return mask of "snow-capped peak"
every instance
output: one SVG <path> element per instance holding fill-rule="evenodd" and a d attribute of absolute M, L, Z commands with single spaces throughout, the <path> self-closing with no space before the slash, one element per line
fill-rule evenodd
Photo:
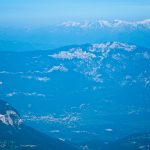
<path fill-rule="evenodd" d="M 150 29 L 150 19 L 147 19 L 139 21 L 129 21 L 114 19 L 116 20 L 111 21 L 107 20 L 98 20 L 93 22 L 87 21 L 80 22 L 72 21 L 67 21 L 62 23 L 61 26 L 70 27 L 74 27 L 83 28 L 81 29 L 86 28 L 88 29 L 93 28 L 115 28 L 113 29 L 118 28 L 128 27 L 131 28 L 141 28 L 141 27 L 146 29 Z"/>

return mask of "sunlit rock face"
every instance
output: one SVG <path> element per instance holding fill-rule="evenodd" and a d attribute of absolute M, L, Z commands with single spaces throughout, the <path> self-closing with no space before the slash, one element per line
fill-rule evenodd
<path fill-rule="evenodd" d="M 4 124 L 8 126 L 17 127 L 21 126 L 22 122 L 22 120 L 16 110 L 9 105 L 9 104 L 5 102 L 0 100 L 0 124 Z"/>

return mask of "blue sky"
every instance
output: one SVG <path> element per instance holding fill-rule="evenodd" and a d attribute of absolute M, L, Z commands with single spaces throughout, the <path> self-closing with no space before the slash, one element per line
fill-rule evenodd
<path fill-rule="evenodd" d="M 85 20 L 106 19 L 115 19 L 136 20 L 140 20 L 150 18 L 150 1 L 148 0 L 54 0 L 56 1 L 48 0 L 0 0 L 0 23 L 3 24 L 35 24 L 44 25 L 52 23 L 64 21 L 69 20 Z"/>

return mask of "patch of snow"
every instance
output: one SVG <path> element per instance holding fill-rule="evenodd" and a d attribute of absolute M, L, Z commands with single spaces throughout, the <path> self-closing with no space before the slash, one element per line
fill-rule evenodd
<path fill-rule="evenodd" d="M 50 73 L 54 71 L 57 71 L 66 72 L 69 70 L 61 64 L 58 66 L 54 66 L 46 72 Z"/>
<path fill-rule="evenodd" d="M 0 114 L 0 121 L 5 124 L 8 125 L 14 126 L 16 125 L 20 126 L 18 125 L 22 124 L 22 120 L 20 118 L 17 113 L 11 110 L 7 110 L 6 113 L 7 114 Z"/>
<path fill-rule="evenodd" d="M 137 148 L 141 149 L 145 149 L 145 146 L 142 145 Z"/>
<path fill-rule="evenodd" d="M 26 148 L 33 148 L 38 146 L 36 145 L 20 145 L 21 147 Z"/>
<path fill-rule="evenodd" d="M 33 92 L 32 93 L 26 92 L 22 92 L 23 95 L 28 96 L 43 97 L 46 97 L 46 95 L 44 94 Z"/>
<path fill-rule="evenodd" d="M 46 95 L 44 94 L 39 93 L 35 92 L 13 92 L 6 94 L 7 97 L 11 97 L 17 95 L 31 96 L 40 97 L 46 97 Z"/>
<path fill-rule="evenodd" d="M 90 47 L 90 51 L 97 52 L 106 52 L 106 50 L 117 49 L 122 49 L 128 51 L 132 51 L 136 49 L 136 46 L 134 45 L 126 44 L 128 43 L 115 42 L 109 43 L 111 42 L 107 42 L 107 43 L 93 44 L 91 48 Z M 109 52 L 108 50 L 107 53 Z"/>
<path fill-rule="evenodd" d="M 144 58 L 146 59 L 150 59 L 150 56 L 148 52 L 144 52 L 143 55 Z"/>
<path fill-rule="evenodd" d="M 54 133 L 60 133 L 60 130 L 52 130 L 49 132 Z"/>
<path fill-rule="evenodd" d="M 58 123 L 62 124 L 69 125 L 73 123 L 78 122 L 80 120 L 80 116 L 78 114 L 74 113 L 69 113 L 65 115 L 60 115 L 59 117 L 51 114 L 50 115 L 42 116 L 37 116 L 33 115 L 29 116 L 25 115 L 23 117 L 24 120 L 31 121 L 43 121 L 49 123 Z"/>
<path fill-rule="evenodd" d="M 9 93 L 5 96 L 10 97 L 11 97 L 17 94 L 16 92 L 12 92 L 10 93 Z"/>
<path fill-rule="evenodd" d="M 71 27 L 77 27 L 81 25 L 81 23 L 80 22 L 70 21 L 66 21 L 68 22 L 64 22 L 63 21 L 62 26 Z"/>
<path fill-rule="evenodd" d="M 63 138 L 58 138 L 59 140 L 65 142 L 65 139 Z"/>
<path fill-rule="evenodd" d="M 36 80 L 44 82 L 46 82 L 50 80 L 50 78 L 46 77 L 36 77 Z"/>
<path fill-rule="evenodd" d="M 10 72 L 4 71 L 0 71 L 0 74 L 10 74 Z"/>
<path fill-rule="evenodd" d="M 12 72 L 4 71 L 0 71 L 0 74 L 8 74 L 12 75 L 23 74 L 23 72 Z"/>
<path fill-rule="evenodd" d="M 68 51 L 62 51 L 57 54 L 49 55 L 50 57 L 60 59 L 69 59 L 67 60 L 76 59 L 91 59 L 96 57 L 96 55 L 92 53 L 84 51 L 80 48 L 74 49 L 75 48 L 71 49 Z"/>
<path fill-rule="evenodd" d="M 105 130 L 105 131 L 110 132 L 114 131 L 112 130 L 114 129 L 108 128 L 106 129 Z"/>

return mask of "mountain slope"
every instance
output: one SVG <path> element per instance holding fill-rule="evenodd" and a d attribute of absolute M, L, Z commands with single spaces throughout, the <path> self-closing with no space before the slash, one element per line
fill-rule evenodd
<path fill-rule="evenodd" d="M 59 140 L 51 138 L 46 135 L 35 130 L 23 124 L 19 116 L 19 115 L 14 108 L 13 108 L 9 105 L 3 101 L 0 100 L 0 149 L 3 150 L 23 150 L 27 149 L 38 150 L 61 150 L 59 149 L 66 150 L 75 150 L 72 147 Z M 8 112 L 12 112 L 10 113 L 8 115 Z"/>
<path fill-rule="evenodd" d="M 123 138 L 112 142 L 113 141 L 98 141 L 100 140 L 95 141 L 91 141 L 80 144 L 79 143 L 81 150 L 87 149 L 85 150 L 137 150 L 141 149 L 146 150 L 150 148 L 150 133 L 141 133 L 139 134 L 134 134 Z"/>
<path fill-rule="evenodd" d="M 149 107 L 150 103 L 149 99 L 150 95 L 150 50 L 146 48 L 131 44 L 116 42 L 107 42 L 105 43 L 89 44 L 68 46 L 48 51 L 42 51 L 22 52 L 18 53 L 14 52 L 1 52 L 0 57 L 0 96 L 5 99 L 14 106 L 20 113 L 24 121 L 33 127 L 55 137 L 68 141 L 85 141 L 99 139 L 103 138 L 108 140 L 116 139 L 139 132 L 149 132 L 150 128 L 150 123 L 149 119 L 150 111 Z"/>

